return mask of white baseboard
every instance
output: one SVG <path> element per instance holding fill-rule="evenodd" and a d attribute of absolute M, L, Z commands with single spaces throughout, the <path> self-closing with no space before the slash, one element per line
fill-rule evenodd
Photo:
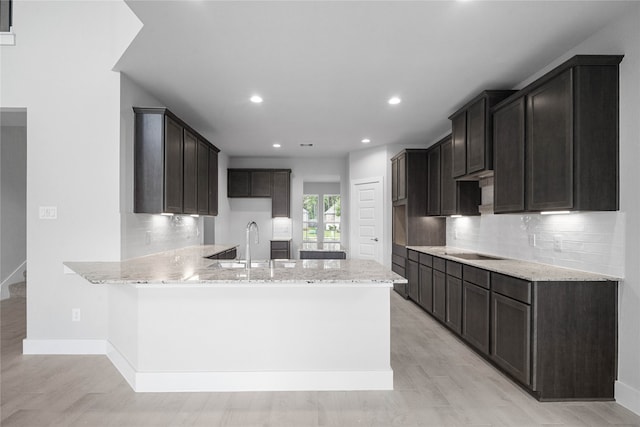
<path fill-rule="evenodd" d="M 111 343 L 107 342 L 107 350 L 106 354 L 109 359 L 114 366 L 120 373 L 131 387 L 134 390 L 136 390 L 136 370 L 129 362 Z"/>
<path fill-rule="evenodd" d="M 23 339 L 23 354 L 39 355 L 105 355 L 107 352 L 107 344 L 105 340 L 99 340 L 89 339 L 85 340 L 47 339 L 40 340 L 36 339 Z"/>
<path fill-rule="evenodd" d="M 279 371 L 239 372 L 175 372 L 137 373 L 135 382 L 136 386 L 134 390 L 138 392 L 229 392 L 252 391 L 345 391 L 368 390 L 393 390 L 393 373 L 390 368 L 388 371 L 334 372 L 306 371 Z"/>
<path fill-rule="evenodd" d="M 305 391 L 309 390 L 322 391 L 388 390 L 393 390 L 393 371 L 390 369 L 382 371 L 359 371 L 337 372 L 315 371 L 269 371 L 247 372 L 138 372 L 118 350 L 108 343 L 107 356 L 135 392 L 229 392 L 252 391 Z"/>
<path fill-rule="evenodd" d="M 616 381 L 615 386 L 615 398 L 616 402 L 633 412 L 640 415 L 640 390 L 634 388 L 620 381 Z"/>

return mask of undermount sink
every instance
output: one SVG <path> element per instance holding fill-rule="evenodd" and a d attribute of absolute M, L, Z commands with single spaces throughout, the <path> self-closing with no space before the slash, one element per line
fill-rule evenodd
<path fill-rule="evenodd" d="M 246 268 L 247 260 L 221 260 L 211 266 L 216 266 L 220 268 L 227 269 L 235 269 Z M 296 263 L 291 260 L 279 260 L 273 262 L 273 267 L 278 268 L 294 268 Z M 257 260 L 251 262 L 251 268 L 270 268 L 270 260 Z"/>
<path fill-rule="evenodd" d="M 497 257 L 475 253 L 445 253 L 445 255 L 458 258 L 469 260 L 503 260 L 504 258 Z"/>

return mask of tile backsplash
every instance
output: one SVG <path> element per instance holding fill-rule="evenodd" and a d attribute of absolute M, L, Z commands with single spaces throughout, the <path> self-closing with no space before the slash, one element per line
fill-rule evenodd
<path fill-rule="evenodd" d="M 165 216 L 161 215 L 141 214 L 128 213 L 121 216 L 122 237 L 121 258 L 126 259 L 179 248 L 203 243 L 203 232 L 202 217 L 193 217 L 186 215 Z"/>
<path fill-rule="evenodd" d="M 621 212 L 575 212 L 567 215 L 541 215 L 536 213 L 520 214 L 485 214 L 475 217 L 447 218 L 447 245 L 460 248 L 484 253 L 610 275 L 617 277 L 624 277 L 625 214 Z"/>

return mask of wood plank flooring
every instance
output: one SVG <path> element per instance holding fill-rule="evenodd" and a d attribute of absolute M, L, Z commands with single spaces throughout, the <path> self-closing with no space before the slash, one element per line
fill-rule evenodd
<path fill-rule="evenodd" d="M 1 302 L 1 394 L 0 423 L 3 427 L 22 426 L 32 427 L 45 426 L 230 426 L 255 427 L 290 426 L 295 427 L 318 426 L 591 426 L 640 426 L 640 418 L 614 402 L 541 403 L 536 401 L 469 349 L 444 328 L 412 303 L 392 292 L 392 365 L 395 377 L 395 389 L 391 391 L 369 392 L 258 392 L 234 393 L 134 393 L 105 356 L 34 356 L 21 354 L 21 342 L 25 335 L 25 298 L 11 298 Z"/>

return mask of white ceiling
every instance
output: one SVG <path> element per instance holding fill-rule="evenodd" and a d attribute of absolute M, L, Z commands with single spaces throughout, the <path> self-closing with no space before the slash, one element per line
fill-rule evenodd
<path fill-rule="evenodd" d="M 338 156 L 367 147 L 359 141 L 368 136 L 372 141 L 368 146 L 395 143 L 430 145 L 450 128 L 447 116 L 484 89 L 511 89 L 626 11 L 632 2 L 598 1 L 432 1 L 413 2 L 393 1 L 309 1 L 287 2 L 265 1 L 143 1 L 127 2 L 145 26 L 116 66 L 230 156 Z M 261 105 L 252 104 L 248 97 L 257 92 L 265 99 Z M 404 101 L 395 107 L 385 101 L 394 94 Z M 314 143 L 313 148 L 300 148 L 299 143 Z M 283 145 L 280 149 L 271 148 L 275 141 Z"/>

